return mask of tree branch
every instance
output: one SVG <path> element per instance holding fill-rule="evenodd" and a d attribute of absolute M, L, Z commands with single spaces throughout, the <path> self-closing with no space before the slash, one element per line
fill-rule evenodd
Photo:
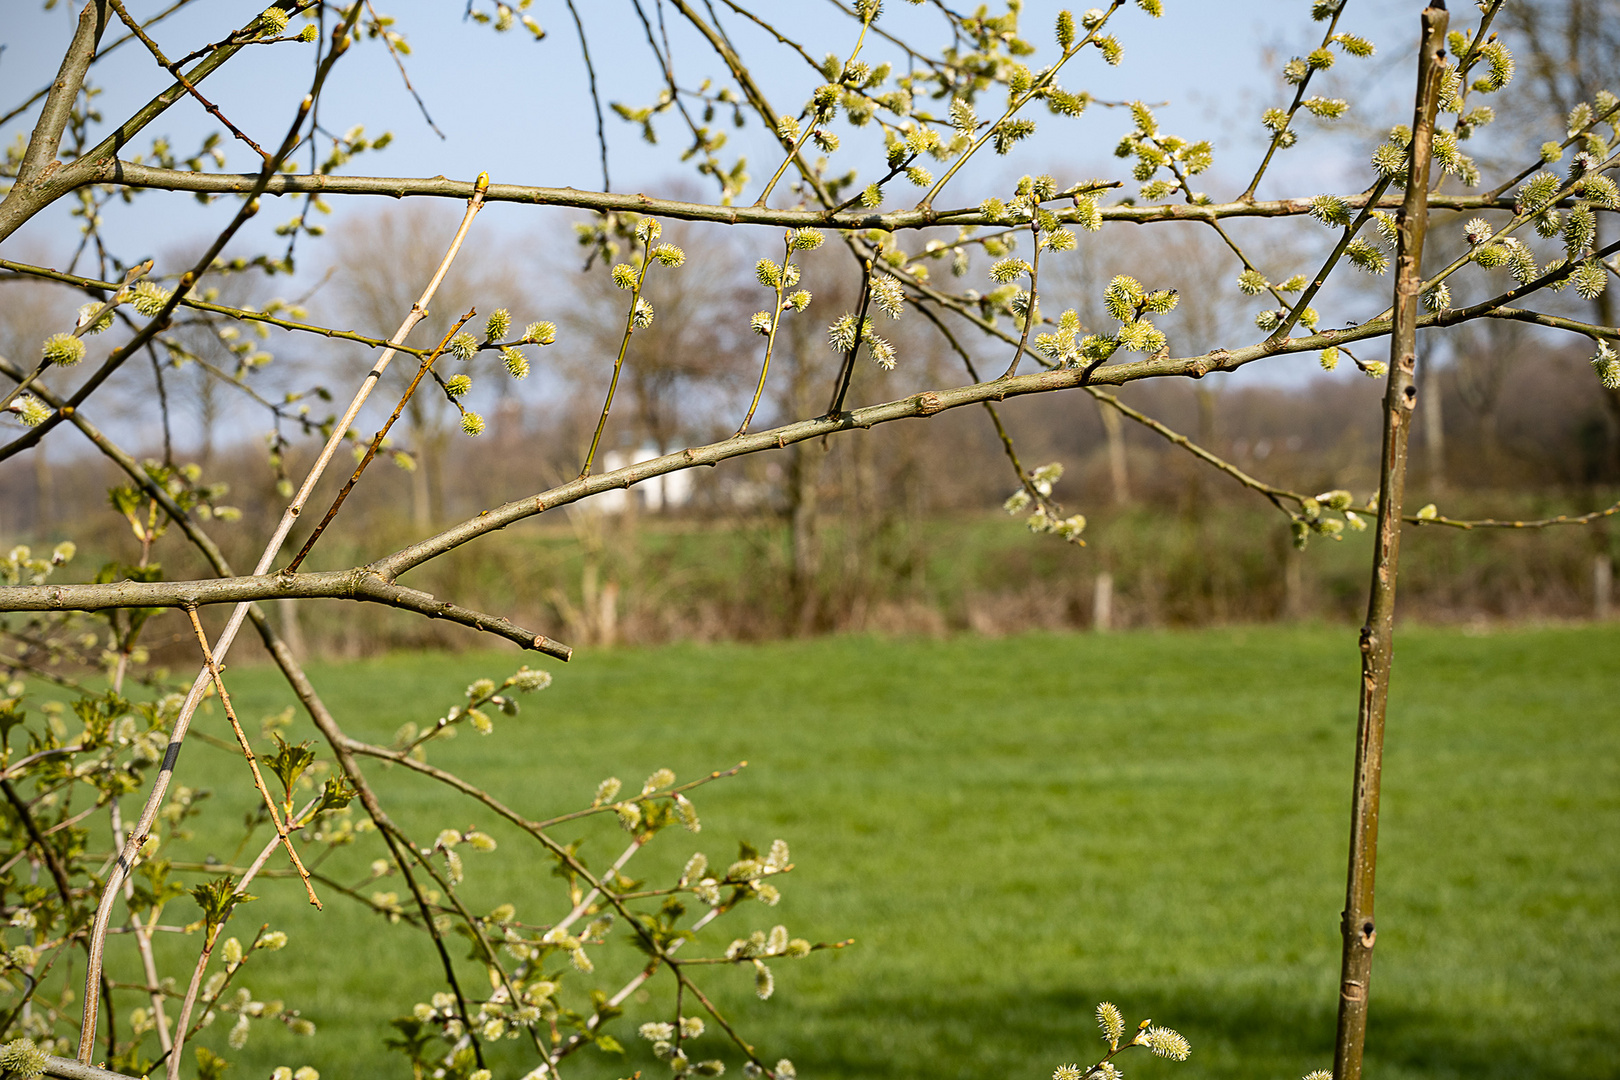
<path fill-rule="evenodd" d="M 53 170 L 64 130 L 71 116 L 74 104 L 107 23 L 107 0 L 87 0 L 81 11 L 75 32 L 61 65 L 56 79 L 51 86 L 17 172 L 15 184 L 2 206 L 16 199 L 25 200 L 36 186 L 36 181 Z"/>
<path fill-rule="evenodd" d="M 0 590 L 0 611 L 96 611 L 135 607 L 189 608 L 224 604 L 242 604 L 271 599 L 343 599 L 381 604 L 456 623 L 504 638 L 522 646 L 567 661 L 572 648 L 499 617 L 436 598 L 432 594 L 393 583 L 367 567 L 340 571 L 268 574 L 187 581 L 136 582 L 127 580 L 115 583 L 19 587 Z"/>
<path fill-rule="evenodd" d="M 1345 904 L 1341 918 L 1342 951 L 1333 1070 L 1335 1080 L 1361 1080 L 1369 1004 L 1371 972 L 1376 935 L 1374 905 L 1382 761 L 1394 642 L 1396 590 L 1411 421 L 1418 393 L 1414 378 L 1421 293 L 1424 287 L 1421 265 L 1428 223 L 1427 203 L 1434 131 L 1444 67 L 1448 13 L 1439 0 L 1422 11 L 1408 181 L 1399 220 L 1392 308 L 1394 321 L 1384 406 L 1379 499 L 1367 617 L 1360 634 L 1361 672 Z"/>
<path fill-rule="evenodd" d="M 578 208 L 599 212 L 628 212 L 712 223 L 898 231 L 939 226 L 998 225 L 977 206 L 951 210 L 915 209 L 884 212 L 781 209 L 696 203 L 632 193 L 591 192 L 578 189 L 491 183 L 485 201 Z M 468 199 L 473 191 L 471 182 L 442 178 L 336 176 L 328 174 L 277 174 L 265 188 L 265 195 L 376 195 L 394 198 L 421 197 Z M 170 169 L 118 160 L 104 162 L 74 185 L 96 184 L 214 194 L 245 193 L 253 188 L 254 174 L 203 173 Z M 1144 224 L 1172 221 L 1213 221 L 1234 217 L 1292 217 L 1310 213 L 1312 199 L 1295 198 L 1205 205 L 1171 204 L 1147 206 L 1114 205 L 1101 208 L 1103 220 Z M 1515 209 L 1513 198 L 1431 193 L 1430 209 L 1469 212 Z M 1071 223 L 1079 219 L 1075 208 L 1053 210 L 1060 221 Z M 1398 197 L 1388 196 L 1378 199 L 1377 207 L 1393 210 L 1401 206 Z M 1346 197 L 1345 204 L 1354 209 L 1368 205 L 1366 194 Z"/>

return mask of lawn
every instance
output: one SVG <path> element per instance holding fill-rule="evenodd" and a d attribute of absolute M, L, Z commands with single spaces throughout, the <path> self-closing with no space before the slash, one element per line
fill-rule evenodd
<path fill-rule="evenodd" d="M 868 638 L 587 652 L 489 738 L 465 734 L 432 755 L 535 818 L 581 806 L 609 773 L 631 784 L 666 764 L 685 778 L 747 759 L 742 775 L 696 792 L 703 833 L 666 832 L 630 868 L 667 876 L 695 848 L 727 861 L 738 838 L 790 841 L 796 866 L 776 910 L 749 905 L 719 925 L 719 940 L 779 922 L 810 940 L 857 939 L 846 951 L 778 964 L 775 998 L 757 1002 L 745 971 L 703 972 L 765 1057 L 790 1056 L 804 1078 L 1039 1078 L 1100 1048 L 1090 1013 L 1099 999 L 1183 1031 L 1195 1048 L 1188 1064 L 1126 1057 L 1129 1076 L 1292 1078 L 1330 1063 L 1355 706 L 1356 641 L 1350 628 L 1264 628 L 1175 633 L 893 641 Z M 1497 631 L 1405 630 L 1399 643 L 1386 766 L 1369 1070 L 1373 1077 L 1620 1077 L 1620 627 Z M 270 1065 L 314 1063 L 327 1079 L 408 1075 L 403 1058 L 379 1048 L 389 1018 L 436 991 L 437 960 L 421 940 L 334 896 L 321 915 L 301 904 L 294 882 L 274 881 L 237 918 L 236 933 L 266 921 L 291 933 L 293 946 L 255 961 L 244 981 L 260 996 L 284 996 L 321 1027 L 315 1042 L 258 1032 L 232 1075 L 265 1075 Z M 354 735 L 386 741 L 405 720 L 432 722 L 476 675 L 505 676 L 520 661 L 506 654 L 410 655 L 310 669 L 317 686 Z M 500 839 L 497 855 L 468 857 L 473 900 L 508 898 L 538 922 L 566 910 L 547 864 L 479 808 L 375 763 L 371 771 L 418 837 L 477 824 Z M 663 981 L 615 1025 L 630 1057 L 579 1056 L 568 1077 L 666 1076 L 630 1026 L 669 1010 Z M 181 778 L 247 809 L 239 761 L 198 746 L 181 759 Z M 227 675 L 248 724 L 290 702 L 270 670 L 236 667 Z M 610 969 L 633 971 L 639 955 L 621 942 L 601 950 Z M 600 866 L 623 841 L 595 831 L 584 850 Z M 378 853 L 367 848 L 339 867 L 355 875 Z M 203 835 L 227 859 L 235 843 Z M 202 1037 L 223 1049 L 224 1023 Z M 512 1056 L 496 1077 L 526 1072 Z"/>

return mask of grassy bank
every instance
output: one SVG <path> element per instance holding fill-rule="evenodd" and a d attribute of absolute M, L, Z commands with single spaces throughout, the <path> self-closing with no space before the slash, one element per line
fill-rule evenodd
<path fill-rule="evenodd" d="M 778 908 L 737 911 L 720 939 L 779 922 L 812 941 L 854 936 L 854 948 L 779 966 L 776 998 L 758 1003 L 744 972 L 713 972 L 723 1000 L 769 1057 L 791 1056 L 804 1077 L 1037 1078 L 1100 1047 L 1089 1012 L 1099 998 L 1184 1031 L 1195 1047 L 1191 1062 L 1124 1061 L 1131 1076 L 1292 1077 L 1329 1064 L 1354 716 L 1355 640 L 1348 628 L 1272 629 L 896 641 L 851 637 L 761 645 L 694 645 L 589 653 L 558 671 L 557 683 L 487 739 L 466 735 L 435 751 L 434 762 L 475 778 L 532 817 L 578 807 L 608 773 L 633 781 L 666 764 L 685 777 L 748 759 L 743 775 L 698 793 L 704 833 L 664 836 L 637 859 L 641 873 L 669 873 L 695 848 L 726 860 L 737 838 L 789 840 L 797 865 Z M 1400 640 L 1388 750 L 1369 1066 L 1378 1077 L 1608 1077 L 1620 1073 L 1620 912 L 1619 627 L 1506 631 L 1485 636 L 1422 628 Z M 308 1061 L 329 1077 L 407 1075 L 404 1059 L 379 1048 L 387 1019 L 437 989 L 437 963 L 424 941 L 336 898 L 317 916 L 284 880 L 238 916 L 238 932 L 268 919 L 295 942 L 244 979 L 259 997 L 284 996 L 322 1027 L 316 1043 L 258 1030 L 235 1076 Z M 517 661 L 508 654 L 406 655 L 311 670 L 328 701 L 356 734 L 386 740 L 404 720 L 432 721 L 475 675 L 506 675 Z M 515 900 L 538 922 L 563 912 L 550 869 L 476 808 L 394 773 L 373 772 L 419 835 L 477 824 L 501 840 L 497 857 L 469 856 L 471 894 Z M 669 1007 L 662 984 L 621 1022 L 631 1058 L 580 1057 L 571 1077 L 667 1076 L 628 1027 Z M 183 779 L 247 809 L 240 763 L 200 746 L 182 760 Z M 229 677 L 248 723 L 289 703 L 268 670 L 237 668 Z M 601 832 L 584 849 L 599 866 L 623 841 Z M 602 951 L 607 963 L 633 971 L 639 955 L 621 942 Z M 356 877 L 377 853 L 366 847 L 338 869 Z M 227 859 L 235 842 L 199 837 Z M 515 1056 L 496 1075 L 522 1075 Z M 225 1024 L 202 1037 L 223 1044 Z"/>

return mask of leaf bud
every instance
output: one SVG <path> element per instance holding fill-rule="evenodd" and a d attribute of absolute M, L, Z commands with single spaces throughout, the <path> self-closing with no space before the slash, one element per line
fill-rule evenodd
<path fill-rule="evenodd" d="M 1352 216 L 1350 208 L 1343 199 L 1335 195 L 1327 194 L 1315 197 L 1311 203 L 1310 215 L 1329 227 L 1342 227 L 1350 224 Z"/>
<path fill-rule="evenodd" d="M 525 666 L 511 677 L 510 683 L 522 692 L 532 692 L 544 689 L 550 685 L 552 680 L 551 672 L 531 669 Z"/>
<path fill-rule="evenodd" d="M 504 346 L 501 351 L 502 359 L 509 373 L 513 378 L 520 379 L 526 378 L 530 371 L 529 362 L 522 350 L 513 346 Z"/>
<path fill-rule="evenodd" d="M 85 355 L 86 347 L 82 339 L 71 334 L 59 333 L 53 335 L 45 341 L 42 347 L 42 357 L 46 363 L 66 367 L 79 363 Z"/>
<path fill-rule="evenodd" d="M 674 800 L 683 825 L 689 831 L 695 833 L 701 831 L 701 824 L 694 806 L 684 794 L 675 794 Z"/>
<path fill-rule="evenodd" d="M 257 19 L 261 34 L 268 35 L 281 34 L 286 28 L 290 20 L 290 13 L 283 8 L 272 6 L 263 11 Z"/>
<path fill-rule="evenodd" d="M 152 317 L 162 310 L 173 293 L 148 280 L 142 280 L 135 285 L 131 292 L 130 300 L 138 313 L 146 317 Z"/>
<path fill-rule="evenodd" d="M 1136 1041 L 1147 1047 L 1154 1055 L 1177 1061 L 1185 1061 L 1191 1053 L 1191 1046 L 1184 1037 L 1172 1029 L 1154 1026 L 1148 1028 L 1139 1035 Z"/>
<path fill-rule="evenodd" d="M 1601 385 L 1610 390 L 1620 390 L 1620 355 L 1606 341 L 1600 340 L 1598 344 L 1598 353 L 1590 360 Z"/>
<path fill-rule="evenodd" d="M 98 334 L 109 328 L 114 320 L 113 309 L 109 307 L 94 324 L 89 326 L 83 333 L 87 334 Z M 90 322 L 92 316 L 103 306 L 99 303 L 91 302 L 79 307 L 76 326 L 83 327 Z"/>
<path fill-rule="evenodd" d="M 774 977 L 769 967 L 756 958 L 753 962 L 755 967 L 755 992 L 760 1000 L 768 1000 L 774 992 Z"/>

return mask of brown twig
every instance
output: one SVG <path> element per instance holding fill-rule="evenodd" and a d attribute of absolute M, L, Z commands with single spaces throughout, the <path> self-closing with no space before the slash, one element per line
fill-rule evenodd
<path fill-rule="evenodd" d="M 260 312 L 202 301 L 188 295 L 181 299 L 180 306 L 236 320 L 260 322 L 283 329 L 311 333 L 327 338 L 350 341 L 376 348 L 392 348 L 397 352 L 421 357 L 428 351 L 353 332 L 283 319 Z M 92 292 L 116 290 L 120 287 L 117 283 L 69 274 L 50 268 L 0 258 L 0 268 L 18 275 L 60 282 Z"/>
<path fill-rule="evenodd" d="M 1396 591 L 1410 423 L 1418 393 L 1414 377 L 1420 294 L 1423 287 L 1421 264 L 1428 221 L 1427 195 L 1433 137 L 1449 17 L 1443 6 L 1423 10 L 1408 180 L 1399 223 L 1390 361 L 1384 405 L 1383 447 L 1379 499 L 1368 613 L 1360 638 L 1362 664 L 1345 906 L 1341 923 L 1343 942 L 1333 1073 L 1336 1080 L 1361 1080 L 1373 953 L 1375 943 L 1374 892 L 1384 730 L 1391 674 Z"/>
<path fill-rule="evenodd" d="M 366 452 L 322 519 L 287 566 L 284 573 L 294 573 L 337 513 L 365 470 L 375 457 L 393 424 L 399 419 L 424 377 L 452 339 L 475 314 L 475 310 L 469 310 L 446 333 L 437 347 L 423 359 L 417 372 L 386 422 L 376 433 Z"/>
<path fill-rule="evenodd" d="M 944 210 L 918 209 L 835 211 L 836 202 L 823 209 L 798 209 L 712 204 L 654 197 L 637 193 L 588 192 L 580 189 L 491 183 L 486 201 L 652 215 L 662 218 L 739 225 L 902 231 L 943 226 L 995 226 L 1001 221 L 976 206 Z M 434 177 L 376 177 L 282 173 L 264 189 L 271 195 L 367 195 L 467 199 L 474 188 L 469 181 Z M 1103 220 L 1145 224 L 1249 218 L 1302 217 L 1312 210 L 1311 198 L 1287 198 L 1246 203 L 1111 205 L 1099 208 Z M 201 173 L 118 160 L 105 164 L 78 182 L 207 194 L 243 193 L 253 188 L 253 174 Z M 1435 194 L 1429 199 L 1431 209 L 1470 212 L 1514 209 L 1513 199 L 1500 195 Z M 1080 220 L 1078 211 L 1068 208 L 1053 210 L 1060 223 L 1072 224 Z M 1344 197 L 1346 205 L 1356 209 L 1368 203 L 1364 194 Z M 1398 209 L 1400 201 L 1387 195 L 1376 204 L 1383 209 Z"/>
<path fill-rule="evenodd" d="M 253 775 L 256 786 L 269 813 L 272 824 L 279 840 L 286 849 L 305 886 L 310 903 L 319 909 L 322 905 L 311 885 L 308 874 L 266 786 L 254 752 L 236 716 L 217 663 L 197 614 L 195 606 L 186 609 L 216 692 Z"/>
<path fill-rule="evenodd" d="M 121 0 L 106 0 L 129 29 L 147 48 L 154 58 L 181 86 L 190 95 L 231 132 L 234 137 L 248 146 L 264 161 L 269 161 L 272 156 L 233 123 L 184 76 L 178 63 L 172 62 L 164 55 L 161 49 L 134 18 L 130 16 Z"/>

